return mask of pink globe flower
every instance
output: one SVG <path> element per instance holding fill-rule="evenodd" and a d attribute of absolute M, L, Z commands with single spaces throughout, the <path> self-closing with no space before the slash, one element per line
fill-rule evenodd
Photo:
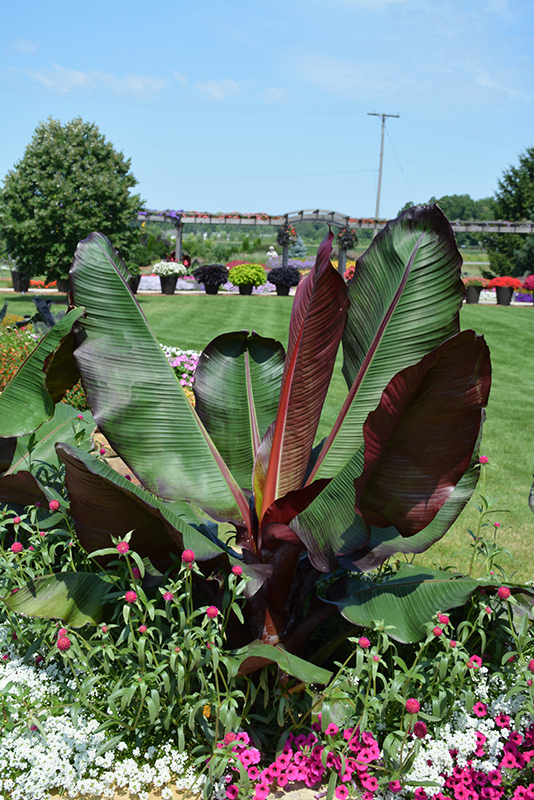
<path fill-rule="evenodd" d="M 174 596 L 172 593 L 167 591 L 163 595 L 163 599 L 168 602 L 172 600 Z"/>
<path fill-rule="evenodd" d="M 212 619 L 216 618 L 218 616 L 219 612 L 218 608 L 214 606 L 209 606 L 206 611 L 207 616 Z"/>
<path fill-rule="evenodd" d="M 418 700 L 413 698 L 409 698 L 406 702 L 406 706 L 405 707 L 408 714 L 417 714 L 420 710 L 420 704 Z"/>
<path fill-rule="evenodd" d="M 99 454 L 103 456 L 104 454 L 105 456 L 106 451 L 105 447 L 101 447 L 99 450 Z"/>
<path fill-rule="evenodd" d="M 127 603 L 134 603 L 137 599 L 137 595 L 134 591 L 130 590 L 125 593 L 125 595 L 124 599 L 125 599 Z"/>
<path fill-rule="evenodd" d="M 533 674 L 534 672 L 534 658 L 529 661 L 528 668 Z"/>
<path fill-rule="evenodd" d="M 479 457 L 479 463 L 482 464 L 486 464 L 489 462 L 489 458 L 487 456 L 483 455 Z"/>
<path fill-rule="evenodd" d="M 438 617 L 438 622 L 444 625 L 445 625 L 449 624 L 450 620 L 449 616 L 445 614 L 439 614 Z"/>
<path fill-rule="evenodd" d="M 239 565 L 234 565 L 231 570 L 233 574 L 237 576 L 241 576 L 243 572 L 243 570 L 241 566 Z"/>
<path fill-rule="evenodd" d="M 436 626 L 433 630 L 433 635 L 437 637 L 439 637 L 441 636 L 443 632 L 441 628 Z"/>
<path fill-rule="evenodd" d="M 469 659 L 466 665 L 468 669 L 476 669 L 480 668 L 482 664 L 482 659 L 478 656 L 474 655 L 469 657 Z"/>
<path fill-rule="evenodd" d="M 358 639 L 358 644 L 362 649 L 366 649 L 370 647 L 370 640 L 366 637 L 360 637 L 359 641 Z"/>
<path fill-rule="evenodd" d="M 139 626 L 138 631 L 143 634 L 144 632 L 145 634 L 147 630 L 147 626 L 143 624 Z"/>
<path fill-rule="evenodd" d="M 373 654 L 373 659 L 375 662 L 379 662 L 380 660 L 380 656 L 375 654 L 374 656 Z"/>
<path fill-rule="evenodd" d="M 59 650 L 62 651 L 66 651 L 71 647 L 71 643 L 69 638 L 66 636 L 60 636 L 57 641 L 56 645 Z"/>
<path fill-rule="evenodd" d="M 59 501 L 55 500 L 53 500 L 49 502 L 49 507 L 50 511 L 56 511 L 60 508 L 60 504 Z"/>
<path fill-rule="evenodd" d="M 195 559 L 195 552 L 189 549 L 187 549 L 183 551 L 182 556 L 182 562 L 187 564 L 191 564 L 194 563 Z"/>
<path fill-rule="evenodd" d="M 23 547 L 22 543 L 18 542 L 14 542 L 11 546 L 10 549 L 12 553 L 17 554 L 23 551 Z"/>
<path fill-rule="evenodd" d="M 67 635 L 68 632 L 66 628 L 62 627 L 63 628 L 60 628 L 58 632 L 58 636 L 62 636 Z"/>
<path fill-rule="evenodd" d="M 128 552 L 130 549 L 128 542 L 124 541 L 122 541 L 117 544 L 116 548 L 120 554 L 124 554 Z"/>
<path fill-rule="evenodd" d="M 13 518 L 13 524 L 20 524 L 21 520 L 22 519 L 18 516 L 17 516 Z"/>
<path fill-rule="evenodd" d="M 509 598 L 511 593 L 509 588 L 505 586 L 500 586 L 497 592 L 499 598 L 504 599 L 505 599 Z"/>
<path fill-rule="evenodd" d="M 132 575 L 134 579 L 140 579 L 141 577 L 141 573 L 139 568 L 137 567 L 132 567 Z"/>
<path fill-rule="evenodd" d="M 455 648 L 457 644 L 458 643 L 454 640 L 450 640 L 449 645 L 451 648 Z"/>
<path fill-rule="evenodd" d="M 425 723 L 421 721 L 417 721 L 414 726 L 413 731 L 414 735 L 418 738 L 422 739 L 426 737 L 428 731 L 427 727 Z"/>

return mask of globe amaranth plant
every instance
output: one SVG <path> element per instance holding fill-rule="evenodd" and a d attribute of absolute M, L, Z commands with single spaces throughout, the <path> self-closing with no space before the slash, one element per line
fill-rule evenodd
<path fill-rule="evenodd" d="M 9 439 L 23 434 L 53 414 L 53 401 L 69 383 L 62 365 L 78 368 L 98 427 L 143 486 L 137 487 L 92 455 L 60 442 L 55 448 L 65 467 L 68 500 L 78 539 L 88 553 L 110 546 L 110 538 L 132 531 L 131 548 L 163 571 L 169 563 L 169 555 L 192 549 L 203 573 L 197 588 L 212 605 L 222 604 L 220 576 L 239 564 L 249 578 L 242 620 L 231 618 L 225 632 L 226 646 L 237 650 L 244 673 L 283 656 L 285 670 L 300 676 L 303 662 L 295 658 L 318 627 L 339 612 L 350 622 L 370 627 L 385 619 L 395 637 L 408 642 L 424 637 L 424 625 L 437 608 L 444 610 L 464 603 L 478 585 L 475 580 L 408 565 L 383 583 L 354 579 L 353 573 L 371 570 L 396 553 L 419 553 L 443 536 L 469 500 L 478 479 L 478 443 L 490 386 L 490 357 L 484 338 L 458 328 L 464 291 L 460 276 L 461 260 L 450 225 L 437 206 L 411 208 L 386 226 L 360 260 L 349 286 L 329 263 L 333 233 L 321 243 L 314 268 L 299 284 L 292 309 L 287 354 L 280 343 L 243 330 L 218 336 L 202 352 L 195 378 L 196 408 L 190 405 L 127 285 L 128 272 L 106 238 L 95 232 L 79 244 L 69 276 L 75 308 L 62 320 L 66 339 L 42 344 L 44 356 L 36 351 L 0 398 L 4 459 L 9 463 Z M 316 434 L 340 342 L 348 394 L 329 437 L 317 443 Z M 216 520 L 230 523 L 235 530 L 235 548 L 217 536 Z M 72 581 L 68 602 L 83 602 Z M 13 601 L 22 612 L 24 592 Z M 212 520 L 203 520 L 194 509 L 201 508 Z M 35 358 L 40 366 L 28 375 Z M 120 330 L 111 323 L 119 314 Z"/>

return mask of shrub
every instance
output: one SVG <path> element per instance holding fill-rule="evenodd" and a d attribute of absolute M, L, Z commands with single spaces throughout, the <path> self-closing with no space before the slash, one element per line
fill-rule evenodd
<path fill-rule="evenodd" d="M 264 266 L 260 264 L 241 263 L 231 268 L 228 275 L 228 280 L 233 284 L 237 286 L 251 284 L 256 287 L 265 284 L 267 279 Z"/>

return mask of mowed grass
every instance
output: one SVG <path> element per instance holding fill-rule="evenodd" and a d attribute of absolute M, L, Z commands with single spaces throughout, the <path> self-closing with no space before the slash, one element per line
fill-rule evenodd
<path fill-rule="evenodd" d="M 528 495 L 534 471 L 534 371 L 532 367 L 534 348 L 534 309 L 530 307 L 515 307 L 464 305 L 461 312 L 462 329 L 470 328 L 485 336 L 491 353 L 493 372 L 492 388 L 480 453 L 488 456 L 486 494 L 497 502 L 496 507 L 508 513 L 496 513 L 492 520 L 501 523 L 498 539 L 513 555 L 513 561 L 503 555 L 498 561 L 519 581 L 534 580 L 534 516 L 528 506 Z M 224 332 L 247 329 L 278 340 L 286 347 L 293 298 L 228 295 L 213 295 L 138 296 L 139 303 L 159 342 L 199 351 L 216 336 Z M 462 571 L 467 571 L 470 556 L 467 529 L 474 530 L 477 518 L 474 507 L 468 506 L 448 533 L 427 552 L 417 557 L 417 561 L 426 565 L 454 566 Z M 345 398 L 346 388 L 341 372 L 342 356 L 340 352 L 319 429 L 320 438 L 328 433 Z M 18 314 L 33 313 L 34 305 L 28 296 L 9 296 L 9 312 Z"/>

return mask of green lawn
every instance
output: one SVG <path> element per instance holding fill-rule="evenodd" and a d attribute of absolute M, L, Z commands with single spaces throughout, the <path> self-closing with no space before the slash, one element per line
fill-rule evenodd
<path fill-rule="evenodd" d="M 505 558 L 502 564 L 520 580 L 533 580 L 532 552 L 534 531 L 534 516 L 528 507 L 527 499 L 534 469 L 533 422 L 534 373 L 531 362 L 534 345 L 534 308 L 472 305 L 464 305 L 461 314 L 461 328 L 471 328 L 486 337 L 492 355 L 493 381 L 481 452 L 489 457 L 487 494 L 499 501 L 498 508 L 507 509 L 509 513 L 496 515 L 494 520 L 502 524 L 501 542 L 515 555 L 514 564 Z M 215 336 L 226 331 L 247 329 L 278 339 L 286 346 L 292 298 L 219 294 L 215 296 L 199 295 L 139 296 L 140 305 L 160 342 L 188 349 L 200 350 Z M 463 570 L 467 568 L 468 554 L 455 555 L 468 545 L 467 527 L 474 527 L 476 520 L 474 510 L 469 506 L 446 536 L 418 560 L 424 563 L 452 564 Z M 329 431 L 345 396 L 345 385 L 341 375 L 341 356 L 339 354 L 319 432 L 322 437 Z M 8 296 L 10 313 L 33 313 L 34 306 L 28 296 Z"/>

